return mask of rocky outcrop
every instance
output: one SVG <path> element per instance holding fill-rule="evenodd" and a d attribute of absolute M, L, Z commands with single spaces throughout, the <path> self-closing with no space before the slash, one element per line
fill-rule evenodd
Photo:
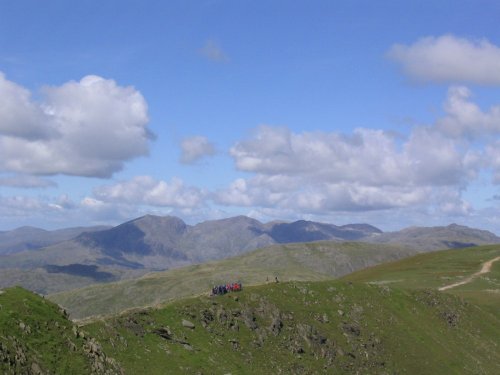
<path fill-rule="evenodd" d="M 105 354 L 100 344 L 71 322 L 64 310 L 40 297 L 21 288 L 6 289 L 1 301 L 3 306 L 0 310 L 0 373 L 8 375 L 20 374 L 27 375 L 38 375 L 68 373 L 86 373 L 98 375 L 117 375 L 123 373 L 121 367 L 111 358 Z"/>
<path fill-rule="evenodd" d="M 92 374 L 117 375 L 122 375 L 123 371 L 117 363 L 113 358 L 109 357 L 103 352 L 102 347 L 95 339 L 91 338 L 85 341 L 83 348 L 85 353 L 90 361 L 90 365 Z"/>

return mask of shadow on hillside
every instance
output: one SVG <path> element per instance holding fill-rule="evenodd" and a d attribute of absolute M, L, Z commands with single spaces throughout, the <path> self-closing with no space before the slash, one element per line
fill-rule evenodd
<path fill-rule="evenodd" d="M 98 271 L 98 266 L 93 265 L 75 264 L 71 264 L 62 266 L 56 265 L 47 265 L 43 268 L 49 273 L 63 273 L 75 276 L 79 276 L 91 278 L 96 281 L 105 282 L 112 281 L 116 279 L 112 273 L 106 272 Z"/>

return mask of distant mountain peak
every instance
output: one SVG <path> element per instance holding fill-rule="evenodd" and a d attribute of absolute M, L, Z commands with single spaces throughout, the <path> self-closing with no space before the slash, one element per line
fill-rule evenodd
<path fill-rule="evenodd" d="M 144 221 L 159 221 L 163 222 L 172 221 L 184 221 L 178 217 L 169 215 L 162 216 L 158 215 L 148 214 L 128 221 L 127 223 L 139 222 Z"/>
<path fill-rule="evenodd" d="M 500 238 L 493 233 L 486 230 L 477 229 L 453 223 L 446 226 L 424 227 L 420 227 L 414 226 L 394 232 L 383 233 L 375 238 L 369 239 L 381 243 L 385 243 L 402 244 L 422 250 L 436 250 L 448 248 L 459 248 L 466 247 L 489 244 L 500 243 Z"/>

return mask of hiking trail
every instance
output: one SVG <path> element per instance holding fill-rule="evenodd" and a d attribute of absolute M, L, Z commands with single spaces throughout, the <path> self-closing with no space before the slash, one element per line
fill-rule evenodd
<path fill-rule="evenodd" d="M 479 276 L 486 273 L 490 272 L 493 263 L 500 260 L 500 256 L 490 260 L 483 263 L 482 266 L 481 270 L 475 273 L 461 281 L 448 285 L 438 288 L 439 291 L 443 291 L 446 290 L 462 285 L 469 283 L 474 279 Z"/>

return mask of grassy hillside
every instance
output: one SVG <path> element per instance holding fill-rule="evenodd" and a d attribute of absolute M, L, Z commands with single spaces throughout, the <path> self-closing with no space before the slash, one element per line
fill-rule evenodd
<path fill-rule="evenodd" d="M 450 250 L 432 253 L 422 254 L 409 258 L 390 263 L 383 264 L 350 274 L 343 278 L 347 281 L 363 282 L 407 289 L 428 288 L 439 288 L 462 280 L 480 270 L 482 263 L 500 256 L 500 245 L 490 245 L 471 248 Z M 500 315 L 500 262 L 495 262 L 490 272 L 475 278 L 472 282 L 447 290 L 445 292 L 462 297 L 486 307 Z"/>
<path fill-rule="evenodd" d="M 415 253 L 415 250 L 388 245 L 378 245 L 363 243 L 315 242 L 317 243 L 277 245 L 229 259 L 176 269 L 169 271 L 150 274 L 142 278 L 103 285 L 92 286 L 77 290 L 52 295 L 48 297 L 68 309 L 72 318 L 82 318 L 94 315 L 117 313 L 128 308 L 154 305 L 166 301 L 208 292 L 213 285 L 230 281 L 240 281 L 245 285 L 263 284 L 277 276 L 281 281 L 300 280 L 324 280 L 344 275 L 358 269 L 380 263 L 403 258 Z"/>
<path fill-rule="evenodd" d="M 293 282 L 249 287 L 242 292 L 216 297 L 200 297 L 175 302 L 159 309 L 139 310 L 86 325 L 83 329 L 99 339 L 106 352 L 111 353 L 129 374 L 145 373 L 150 374 L 362 374 L 496 374 L 500 372 L 500 322 L 498 317 L 453 295 L 432 290 L 408 290 L 370 284 L 335 281 L 309 282 Z"/>
<path fill-rule="evenodd" d="M 117 315 L 80 323 L 76 328 L 55 305 L 18 287 L 0 292 L 0 371 L 4 373 L 68 373 L 183 374 L 494 374 L 500 373 L 500 302 L 497 296 L 500 283 L 498 261 L 489 272 L 476 277 L 469 283 L 440 293 L 437 288 L 466 278 L 478 271 L 483 263 L 500 256 L 500 245 L 425 254 L 369 268 L 336 280 L 279 282 L 245 287 L 243 291 L 215 297 L 204 295 L 162 303 L 155 307 L 132 309 Z M 376 250 L 351 243 L 332 250 L 332 244 L 316 243 L 305 248 L 297 245 L 275 247 L 271 255 L 258 251 L 246 257 L 229 259 L 223 267 L 220 262 L 190 268 L 191 276 L 198 274 L 201 280 L 232 277 L 247 267 L 265 266 L 265 272 L 257 273 L 262 278 L 271 270 L 286 270 L 294 275 L 307 274 L 311 278 L 317 268 L 316 279 L 326 278 L 341 258 L 352 266 Z M 135 290 L 120 289 L 120 297 L 129 302 L 143 294 L 162 288 L 166 274 L 145 277 Z M 379 249 L 381 258 L 390 252 Z M 210 276 L 210 270 L 210 266 L 217 276 Z M 174 284 L 175 277 L 167 281 Z"/>
<path fill-rule="evenodd" d="M 0 373 L 5 374 L 88 374 L 92 373 L 101 374 L 120 374 L 121 370 L 118 364 L 111 358 L 107 357 L 98 343 L 78 330 L 67 318 L 57 305 L 21 288 L 11 288 L 0 291 Z"/>
<path fill-rule="evenodd" d="M 0 287 L 5 288 L 15 286 L 19 286 L 43 295 L 60 292 L 66 290 L 76 289 L 91 285 L 95 285 L 100 281 L 95 277 L 85 276 L 62 272 L 49 272 L 48 267 L 44 268 L 37 268 L 29 270 L 25 269 L 0 269 Z M 98 272 L 94 272 L 98 275 L 101 274 L 107 277 L 105 281 L 109 279 L 129 279 L 139 277 L 147 273 L 143 270 L 126 270 L 113 268 L 101 267 Z"/>

